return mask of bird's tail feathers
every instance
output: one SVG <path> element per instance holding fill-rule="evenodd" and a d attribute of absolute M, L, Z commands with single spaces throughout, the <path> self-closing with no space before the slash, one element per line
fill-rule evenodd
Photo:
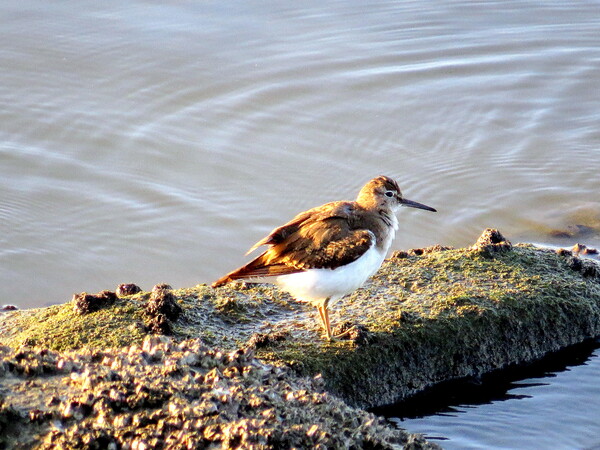
<path fill-rule="evenodd" d="M 262 254 L 247 264 L 225 275 L 212 283 L 212 287 L 219 287 L 236 280 L 254 280 L 258 282 L 276 276 L 294 273 L 302 271 L 301 269 L 286 265 L 282 263 L 272 264 L 266 264 Z"/>

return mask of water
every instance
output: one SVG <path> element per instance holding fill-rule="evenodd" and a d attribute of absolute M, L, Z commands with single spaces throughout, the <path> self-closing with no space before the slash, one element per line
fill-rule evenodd
<path fill-rule="evenodd" d="M 244 261 L 243 253 L 266 233 L 301 210 L 332 200 L 353 198 L 363 182 L 381 173 L 397 177 L 407 197 L 437 207 L 438 215 L 403 210 L 396 249 L 439 243 L 460 246 L 472 243 L 485 226 L 497 227 L 512 239 L 572 246 L 577 240 L 600 246 L 600 170 L 600 55 L 598 2 L 328 2 L 293 3 L 241 1 L 220 2 L 46 2 L 25 0 L 0 4 L 0 226 L 0 301 L 29 308 L 68 300 L 74 292 L 114 288 L 119 282 L 135 282 L 148 289 L 161 280 L 178 287 L 210 281 Z M 566 230 L 582 230 L 579 237 L 552 237 Z"/>
<path fill-rule="evenodd" d="M 451 1 L 314 1 L 296 2 L 252 1 L 75 1 L 50 2 L 24 0 L 0 3 L 0 300 L 26 308 L 64 302 L 75 292 L 109 289 L 122 282 L 134 282 L 147 290 L 160 281 L 180 287 L 211 281 L 245 261 L 243 253 L 255 242 L 299 211 L 332 200 L 353 198 L 365 180 L 383 173 L 397 178 L 407 198 L 437 207 L 436 215 L 403 209 L 395 249 L 440 244 L 462 246 L 473 243 L 484 227 L 495 226 L 512 240 L 571 246 L 577 241 L 600 247 L 600 127 L 600 24 L 599 1 L 491 2 Z"/>
<path fill-rule="evenodd" d="M 489 377 L 482 385 L 458 384 L 451 385 L 402 408 L 398 406 L 387 409 L 384 413 L 410 416 L 400 420 L 391 419 L 400 426 L 424 435 L 448 449 L 471 449 L 492 448 L 515 449 L 544 449 L 600 448 L 600 424 L 597 419 L 600 408 L 600 387 L 596 381 L 600 370 L 600 341 L 566 349 L 558 356 L 554 356 L 529 367 L 506 372 Z"/>

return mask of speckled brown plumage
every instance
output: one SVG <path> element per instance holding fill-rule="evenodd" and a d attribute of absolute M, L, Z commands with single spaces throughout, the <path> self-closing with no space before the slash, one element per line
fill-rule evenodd
<path fill-rule="evenodd" d="M 401 192 L 395 181 L 386 177 L 379 177 L 370 181 L 361 191 L 356 201 L 338 201 L 328 203 L 301 213 L 284 225 L 275 229 L 266 237 L 254 245 L 248 253 L 263 245 L 270 246 L 267 250 L 249 263 L 214 282 L 213 288 L 237 279 L 260 278 L 294 273 L 313 268 L 327 268 L 332 269 L 353 262 L 368 250 L 374 243 L 381 247 L 391 219 L 387 210 L 378 210 L 379 205 L 374 198 L 374 192 L 383 189 Z"/>

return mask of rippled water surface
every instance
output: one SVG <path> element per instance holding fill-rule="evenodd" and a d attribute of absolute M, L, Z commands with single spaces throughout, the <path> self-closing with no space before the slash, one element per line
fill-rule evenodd
<path fill-rule="evenodd" d="M 438 214 L 403 209 L 395 249 L 436 244 L 462 246 L 473 242 L 485 226 L 497 227 L 512 240 L 567 246 L 579 242 L 600 247 L 600 1 L 380 1 L 286 2 L 264 1 L 70 1 L 52 2 L 21 0 L 0 3 L 0 304 L 32 307 L 67 301 L 74 292 L 114 288 L 120 282 L 134 282 L 149 290 L 158 281 L 181 287 L 209 281 L 244 262 L 243 253 L 266 233 L 301 210 L 332 200 L 353 198 L 362 184 L 377 174 L 396 176 L 407 197 L 436 207 Z"/>
<path fill-rule="evenodd" d="M 0 301 L 29 307 L 67 300 L 75 291 L 94 291 L 132 280 L 147 289 L 160 280 L 181 287 L 207 282 L 244 261 L 243 253 L 266 233 L 299 211 L 332 200 L 353 198 L 363 182 L 380 173 L 396 176 L 407 197 L 439 208 L 437 215 L 403 209 L 396 249 L 440 243 L 459 246 L 473 242 L 484 227 L 496 226 L 512 239 L 569 245 L 579 241 L 600 246 L 600 93 L 600 2 L 459 2 L 455 1 L 375 2 L 153 2 L 48 2 L 24 0 L 0 4 L 0 226 Z"/>

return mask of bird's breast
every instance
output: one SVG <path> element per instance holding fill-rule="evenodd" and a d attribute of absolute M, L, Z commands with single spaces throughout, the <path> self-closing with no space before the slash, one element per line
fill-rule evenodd
<path fill-rule="evenodd" d="M 329 298 L 334 301 L 352 292 L 362 286 L 366 280 L 378 270 L 384 259 L 386 252 L 382 252 L 377 246 L 374 245 L 356 260 L 348 264 L 332 269 L 309 269 L 302 272 L 286 275 L 278 276 L 276 281 L 280 288 L 288 292 L 298 300 L 312 302 L 319 301 Z"/>

